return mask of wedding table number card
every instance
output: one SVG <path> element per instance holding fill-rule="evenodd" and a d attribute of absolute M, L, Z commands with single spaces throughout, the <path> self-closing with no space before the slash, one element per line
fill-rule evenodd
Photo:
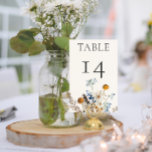
<path fill-rule="evenodd" d="M 104 104 L 109 103 L 110 103 L 111 107 L 109 111 L 113 112 L 117 110 L 117 78 L 118 74 L 117 55 L 117 41 L 115 40 L 71 40 L 70 43 L 70 91 L 72 95 L 72 97 L 76 100 L 84 94 L 88 93 L 89 87 L 92 91 L 92 95 L 88 96 L 89 100 L 93 95 L 93 101 L 95 97 L 96 99 L 101 98 L 98 100 L 103 100 Z"/>

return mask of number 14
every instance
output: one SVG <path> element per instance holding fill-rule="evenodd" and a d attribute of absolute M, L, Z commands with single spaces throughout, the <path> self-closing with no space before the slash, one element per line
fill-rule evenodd
<path fill-rule="evenodd" d="M 100 73 L 100 78 L 102 78 L 103 77 L 103 73 L 105 73 L 105 71 L 103 71 L 103 62 L 100 62 L 96 68 L 95 68 L 93 72 L 96 73 Z M 82 61 L 84 64 L 84 72 L 82 73 L 89 73 L 88 70 L 88 63 L 91 61 Z"/>

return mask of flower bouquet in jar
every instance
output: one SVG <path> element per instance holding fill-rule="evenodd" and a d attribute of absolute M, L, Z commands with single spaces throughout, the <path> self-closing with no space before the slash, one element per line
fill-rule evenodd
<path fill-rule="evenodd" d="M 35 24 L 35 27 L 28 29 L 21 30 L 17 35 L 11 38 L 10 43 L 12 49 L 19 53 L 23 54 L 28 53 L 30 56 L 39 54 L 44 51 L 47 52 L 47 57 L 46 62 L 40 71 L 40 79 L 39 84 L 40 88 L 39 103 L 39 113 L 40 119 L 46 126 L 51 127 L 66 127 L 73 126 L 78 124 L 78 115 L 76 111 L 71 112 L 69 105 L 72 98 L 70 95 L 69 88 L 70 84 L 68 78 L 69 74 L 68 72 L 69 50 L 69 40 L 77 38 L 82 28 L 86 22 L 89 16 L 94 10 L 98 4 L 98 0 L 30 0 L 25 9 L 24 10 L 30 17 Z"/>

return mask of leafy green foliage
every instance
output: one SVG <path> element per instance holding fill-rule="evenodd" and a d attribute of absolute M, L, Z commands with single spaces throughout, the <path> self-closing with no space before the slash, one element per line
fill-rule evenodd
<path fill-rule="evenodd" d="M 26 53 L 28 52 L 28 48 L 29 48 L 28 44 L 21 40 L 16 36 L 16 37 L 11 38 L 10 43 L 12 49 L 19 53 L 23 53 L 21 54 Z"/>
<path fill-rule="evenodd" d="M 52 94 L 49 94 L 44 96 L 39 97 L 40 104 L 39 106 L 40 114 L 40 118 L 41 120 L 44 124 L 49 126 L 50 125 L 54 123 L 58 118 L 58 117 L 60 113 L 60 117 L 63 122 L 65 120 L 66 104 L 61 100 L 63 99 L 59 98 L 56 96 Z"/>
<path fill-rule="evenodd" d="M 42 43 L 46 46 L 46 50 L 49 50 L 47 51 L 52 50 L 58 50 L 52 47 L 55 47 L 53 46 L 54 42 L 54 38 L 50 37 L 48 38 L 50 39 L 45 40 L 44 39 Z"/>
<path fill-rule="evenodd" d="M 20 53 L 28 53 L 29 51 L 29 55 L 35 55 L 41 53 L 44 49 L 45 51 L 45 47 L 41 42 L 35 41 L 34 36 L 35 36 L 41 31 L 37 28 L 33 28 L 29 29 L 21 30 L 15 37 L 11 38 L 10 43 L 11 48 L 17 52 Z"/>
<path fill-rule="evenodd" d="M 26 46 L 29 46 L 34 42 L 33 33 L 29 31 L 23 30 L 25 31 L 20 31 L 16 37 L 20 40 L 24 42 L 26 44 L 28 45 Z"/>
<path fill-rule="evenodd" d="M 60 97 L 58 103 L 59 103 L 60 115 L 61 120 L 64 121 L 65 119 L 65 115 L 66 109 L 65 111 L 64 103 L 61 99 Z"/>
<path fill-rule="evenodd" d="M 47 125 L 49 125 L 53 123 L 57 120 L 59 113 L 59 106 L 58 102 L 57 97 L 51 94 L 50 94 L 43 96 L 39 97 L 40 104 L 39 109 L 40 107 L 40 118 L 43 123 Z"/>
<path fill-rule="evenodd" d="M 45 50 L 45 46 L 40 42 L 38 41 L 36 41 L 30 46 L 29 51 L 29 55 L 31 56 L 32 55 L 36 55 L 40 53 L 44 50 Z"/>
<path fill-rule="evenodd" d="M 69 51 L 69 38 L 65 37 L 59 37 L 55 38 L 55 43 L 59 48 L 64 50 Z"/>
<path fill-rule="evenodd" d="M 60 112 L 60 116 L 62 121 L 65 119 L 66 105 L 62 100 L 61 94 L 64 92 L 68 91 L 69 89 L 69 84 L 68 80 L 64 79 L 66 78 L 60 77 L 58 80 L 57 85 L 59 89 L 60 93 L 59 100 L 58 100 Z"/>
<path fill-rule="evenodd" d="M 72 27 L 71 23 L 67 22 L 66 23 L 62 25 L 62 27 L 61 31 L 62 35 L 66 37 L 70 37 L 71 34 L 74 28 Z"/>
<path fill-rule="evenodd" d="M 40 33 L 40 29 L 38 28 L 32 28 L 28 30 L 30 31 L 34 34 L 32 35 L 35 36 Z"/>
<path fill-rule="evenodd" d="M 17 35 L 20 35 L 18 34 L 29 32 L 27 33 L 31 35 L 30 36 L 34 37 L 32 36 L 35 36 L 40 33 L 40 29 L 38 28 L 33 28 L 29 29 L 25 29 L 20 31 Z"/>
<path fill-rule="evenodd" d="M 62 77 L 63 82 L 62 83 L 61 91 L 63 92 L 67 92 L 69 89 L 69 83 L 67 79 L 63 78 Z"/>
<path fill-rule="evenodd" d="M 40 53 L 46 49 L 49 50 L 56 50 L 65 51 L 69 51 L 69 38 L 73 30 L 72 24 L 68 22 L 64 24 L 63 25 L 61 31 L 63 36 L 61 37 L 51 37 L 48 39 L 44 39 L 42 43 L 37 41 L 35 41 L 34 37 L 41 32 L 40 29 L 36 28 L 26 29 L 20 31 L 16 36 L 11 38 L 10 42 L 11 48 L 17 52 L 22 54 L 27 53 L 29 53 L 29 55 L 36 55 Z"/>

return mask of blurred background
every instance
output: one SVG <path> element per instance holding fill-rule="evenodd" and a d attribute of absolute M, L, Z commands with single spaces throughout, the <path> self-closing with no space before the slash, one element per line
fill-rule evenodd
<path fill-rule="evenodd" d="M 119 47 L 119 74 L 120 78 L 119 82 L 122 84 L 121 77 L 125 77 L 127 79 L 127 76 L 131 69 L 135 57 L 134 48 L 137 41 L 145 39 L 147 28 L 146 22 L 150 17 L 150 13 L 152 13 L 152 0 L 126 0 L 128 1 L 120 0 L 100 0 L 100 8 L 95 14 L 91 16 L 87 24 L 81 33 L 79 38 L 90 39 L 100 39 L 104 38 L 111 39 L 111 38 L 118 39 Z M 3 99 L 23 94 L 38 92 L 38 76 L 39 70 L 42 65 L 44 61 L 42 56 L 38 56 L 30 57 L 26 55 L 21 55 L 17 53 L 11 49 L 9 43 L 9 39 L 17 33 L 20 29 L 24 29 L 28 28 L 33 25 L 29 18 L 21 13 L 21 7 L 25 5 L 26 0 L 0 0 L 0 99 Z M 123 79 L 123 81 L 129 82 L 128 81 Z"/>

